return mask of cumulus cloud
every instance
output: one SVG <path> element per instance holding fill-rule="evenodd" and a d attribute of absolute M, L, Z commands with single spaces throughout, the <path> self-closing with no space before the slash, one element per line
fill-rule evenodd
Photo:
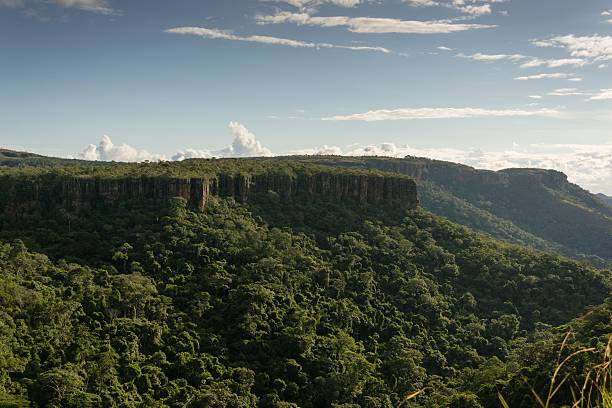
<path fill-rule="evenodd" d="M 245 126 L 236 122 L 230 122 L 229 128 L 233 137 L 233 141 L 231 145 L 225 148 L 219 150 L 197 149 L 190 148 L 178 151 L 170 160 L 178 161 L 195 158 L 206 158 L 255 157 L 272 156 L 272 152 L 263 146 Z M 112 141 L 109 136 L 104 135 L 98 145 L 91 144 L 84 149 L 77 157 L 81 159 L 96 161 L 137 162 L 166 160 L 165 155 L 153 154 L 145 150 L 138 149 L 126 144 L 115 145 Z"/>
<path fill-rule="evenodd" d="M 490 25 L 455 23 L 445 20 L 431 20 L 427 21 L 409 20 L 403 20 L 391 18 L 332 16 L 327 17 L 313 16 L 306 12 L 293 13 L 284 11 L 273 15 L 262 15 L 256 16 L 256 22 L 261 25 L 266 24 L 276 24 L 291 23 L 299 25 L 303 25 L 325 27 L 345 27 L 350 31 L 356 33 L 391 33 L 414 34 L 427 34 L 450 33 L 479 29 L 492 28 L 497 26 Z"/>
<path fill-rule="evenodd" d="M 272 152 L 268 149 L 263 147 L 260 142 L 256 140 L 254 135 L 243 125 L 236 122 L 230 122 L 229 126 L 234 138 L 232 145 L 216 153 L 220 157 L 249 157 L 272 156 Z"/>
<path fill-rule="evenodd" d="M 327 48 L 344 49 L 356 51 L 370 51 L 386 53 L 390 53 L 390 50 L 382 47 L 358 46 L 348 46 L 325 43 L 315 43 L 276 37 L 259 35 L 241 36 L 230 33 L 232 32 L 215 29 L 210 29 L 202 27 L 177 27 L 165 30 L 166 33 L 197 36 L 210 39 L 218 39 L 234 41 L 249 42 L 286 46 L 296 48 L 307 48 L 318 49 Z"/>
<path fill-rule="evenodd" d="M 364 121 L 368 122 L 379 121 L 412 120 L 435 119 L 479 118 L 484 117 L 532 117 L 536 116 L 545 117 L 562 117 L 561 112 L 550 109 L 528 110 L 515 109 L 497 110 L 477 108 L 401 108 L 399 109 L 388 109 L 374 110 L 363 113 L 344 115 L 340 115 L 322 118 L 325 121 Z"/>
<path fill-rule="evenodd" d="M 90 144 L 78 157 L 86 160 L 99 161 L 139 162 L 148 160 L 151 161 L 163 160 L 165 158 L 160 155 L 152 154 L 145 150 L 140 150 L 132 147 L 126 144 L 116 145 L 113 143 L 109 136 L 104 135 L 98 145 Z"/>
<path fill-rule="evenodd" d="M 424 157 L 460 163 L 482 169 L 495 170 L 510 168 L 536 168 L 553 169 L 564 172 L 570 180 L 594 192 L 604 192 L 611 193 L 612 179 L 612 144 L 594 145 L 572 144 L 533 144 L 523 147 L 513 144 L 512 148 L 504 151 L 486 151 L 475 148 L 468 149 L 438 148 L 417 148 L 406 145 L 398 145 L 391 143 L 353 146 L 344 149 L 333 146 L 326 146 L 320 149 L 316 148 L 307 149 L 291 152 L 295 154 L 327 154 L 357 156 L 379 156 L 400 157 L 411 156 Z"/>

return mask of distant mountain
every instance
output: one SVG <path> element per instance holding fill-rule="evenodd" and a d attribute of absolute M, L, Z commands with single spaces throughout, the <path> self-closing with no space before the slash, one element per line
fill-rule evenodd
<path fill-rule="evenodd" d="M 606 195 L 601 193 L 600 193 L 596 195 L 596 196 L 605 203 L 611 205 L 612 205 L 612 197 Z"/>
<path fill-rule="evenodd" d="M 506 241 L 534 246 L 541 249 L 552 250 L 578 258 L 588 259 L 600 265 L 612 263 L 612 208 L 602 202 L 601 198 L 568 181 L 566 175 L 558 171 L 537 169 L 510 169 L 499 171 L 480 170 L 460 164 L 415 157 L 400 159 L 373 157 L 358 158 L 329 156 L 325 157 L 302 157 L 302 160 L 312 161 L 323 164 L 364 168 L 371 168 L 404 174 L 415 178 L 419 187 L 419 196 L 422 206 L 433 213 Z"/>
<path fill-rule="evenodd" d="M 44 166 L 65 165 L 81 163 L 86 163 L 86 161 L 82 160 L 69 159 L 50 157 L 27 152 L 23 152 L 0 148 L 0 166 L 7 166 L 11 167 L 20 166 Z M 88 162 L 92 164 L 96 162 Z"/>

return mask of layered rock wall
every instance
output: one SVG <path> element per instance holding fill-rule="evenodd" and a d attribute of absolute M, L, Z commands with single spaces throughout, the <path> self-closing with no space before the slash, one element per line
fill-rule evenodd
<path fill-rule="evenodd" d="M 232 197 L 241 202 L 248 202 L 250 198 L 257 194 L 273 191 L 284 197 L 307 200 L 317 197 L 321 197 L 349 203 L 391 204 L 414 209 L 418 204 L 416 185 L 414 181 L 408 178 L 373 174 L 327 173 L 321 173 L 292 175 L 268 174 L 247 175 L 223 174 L 210 177 L 190 178 L 146 177 L 104 178 L 55 176 L 35 177 L 6 177 L 0 180 L 0 211 L 12 218 L 18 218 L 31 211 L 43 211 L 59 207 L 69 211 L 75 211 L 107 205 L 112 205 L 126 200 L 141 199 L 154 199 L 162 201 L 175 197 L 182 197 L 194 208 L 203 208 L 210 197 Z"/>

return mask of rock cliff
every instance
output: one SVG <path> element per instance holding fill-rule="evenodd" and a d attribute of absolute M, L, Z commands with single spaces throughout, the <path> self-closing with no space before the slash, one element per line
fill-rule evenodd
<path fill-rule="evenodd" d="M 124 200 L 139 199 L 156 199 L 161 201 L 176 197 L 182 197 L 194 208 L 203 208 L 210 197 L 232 197 L 241 202 L 246 202 L 256 194 L 273 191 L 284 197 L 306 200 L 321 197 L 342 202 L 399 205 L 406 208 L 415 208 L 418 204 L 416 185 L 414 181 L 406 177 L 364 173 L 319 172 L 293 175 L 266 173 L 253 175 L 221 174 L 206 177 L 186 178 L 148 176 L 115 178 L 62 176 L 50 174 L 42 176 L 5 176 L 0 178 L 0 211 L 12 219 L 17 219 L 33 211 L 44 213 L 59 208 L 69 211 L 75 211 L 118 203 Z"/>

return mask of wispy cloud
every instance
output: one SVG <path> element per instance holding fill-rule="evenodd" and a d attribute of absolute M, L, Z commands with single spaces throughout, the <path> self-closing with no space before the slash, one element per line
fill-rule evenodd
<path fill-rule="evenodd" d="M 515 77 L 514 80 L 526 81 L 530 80 L 549 79 L 566 79 L 570 80 L 575 78 L 575 74 L 563 73 L 542 73 L 540 74 L 536 74 L 532 75 Z"/>
<path fill-rule="evenodd" d="M 496 109 L 469 108 L 401 108 L 397 109 L 388 109 L 372 110 L 368 112 L 344 115 L 339 115 L 322 118 L 325 121 L 364 121 L 368 122 L 381 121 L 412 120 L 437 119 L 480 118 L 487 117 L 532 117 L 536 116 L 545 117 L 562 117 L 561 112 L 551 109 L 530 110 L 512 109 L 494 110 Z"/>
<path fill-rule="evenodd" d="M 521 68 L 533 68 L 538 67 L 557 68 L 565 66 L 569 66 L 580 67 L 587 65 L 588 62 L 586 60 L 577 58 L 551 59 L 532 58 L 531 60 L 521 64 Z"/>
<path fill-rule="evenodd" d="M 349 8 L 357 6 L 365 2 L 364 0 L 261 0 L 263 1 L 283 3 L 302 9 L 309 8 L 313 8 L 324 4 L 328 4 L 336 6 L 341 7 Z"/>
<path fill-rule="evenodd" d="M 415 7 L 443 7 L 453 9 L 461 13 L 467 14 L 469 16 L 476 17 L 493 14 L 491 4 L 504 2 L 506 0 L 402 0 L 406 3 Z"/>
<path fill-rule="evenodd" d="M 411 20 L 403 20 L 391 18 L 332 16 L 327 17 L 313 16 L 308 13 L 302 12 L 298 13 L 288 12 L 281 12 L 274 15 L 260 15 L 256 16 L 256 22 L 261 25 L 268 24 L 279 24 L 290 23 L 299 25 L 303 25 L 325 27 L 345 27 L 350 31 L 356 33 L 368 33 L 373 34 L 390 33 L 413 34 L 430 34 L 451 33 L 479 29 L 483 29 L 496 27 L 497 26 L 491 25 L 456 23 L 445 20 L 431 20 L 427 21 Z"/>
<path fill-rule="evenodd" d="M 456 55 L 461 58 L 471 59 L 471 60 L 488 62 L 501 61 L 512 61 L 514 62 L 523 60 L 529 57 L 519 54 L 489 54 L 477 53 L 468 55 L 459 53 L 461 54 Z"/>
<path fill-rule="evenodd" d="M 536 57 L 519 54 L 487 54 L 483 53 L 467 54 L 460 53 L 456 55 L 461 58 L 470 59 L 476 61 L 488 62 L 507 61 L 515 63 L 520 63 L 520 68 L 535 68 L 539 67 L 552 68 L 558 68 L 566 66 L 581 67 L 586 65 L 590 62 L 581 58 L 544 59 Z"/>
<path fill-rule="evenodd" d="M 576 88 L 558 88 L 560 89 L 555 89 L 555 90 L 548 93 L 547 94 L 547 95 L 552 96 L 587 96 L 592 94 L 590 93 L 585 91 L 581 91 Z"/>
<path fill-rule="evenodd" d="M 370 51 L 386 53 L 390 53 L 390 50 L 382 47 L 358 46 L 351 46 L 323 43 L 315 43 L 269 36 L 256 35 L 244 36 L 235 35 L 230 32 L 216 29 L 210 29 L 202 27 L 178 27 L 165 30 L 166 33 L 185 35 L 197 36 L 210 39 L 218 39 L 234 41 L 248 42 L 286 46 L 296 48 L 308 48 L 319 49 L 328 48 L 343 49 L 357 51 Z"/>
<path fill-rule="evenodd" d="M 566 49 L 573 58 L 588 59 L 594 62 L 607 61 L 612 60 L 612 36 L 602 36 L 598 35 L 590 36 L 583 36 L 567 35 L 565 36 L 559 36 L 548 39 L 531 41 L 533 44 L 540 47 L 556 47 Z"/>
<path fill-rule="evenodd" d="M 39 13 L 35 10 L 43 9 L 49 4 L 64 8 L 74 9 L 84 11 L 107 15 L 111 15 L 122 14 L 117 10 L 113 9 L 106 0 L 26 0 L 0 0 L 0 7 L 19 8 L 23 8 L 34 14 Z"/>
<path fill-rule="evenodd" d="M 589 98 L 591 100 L 611 100 L 612 98 L 612 89 L 602 89 L 594 95 Z"/>
<path fill-rule="evenodd" d="M 111 8 L 107 1 L 103 0 L 52 0 L 58 5 L 67 8 L 73 8 L 85 11 L 93 12 L 103 14 L 114 14 L 117 12 Z"/>

